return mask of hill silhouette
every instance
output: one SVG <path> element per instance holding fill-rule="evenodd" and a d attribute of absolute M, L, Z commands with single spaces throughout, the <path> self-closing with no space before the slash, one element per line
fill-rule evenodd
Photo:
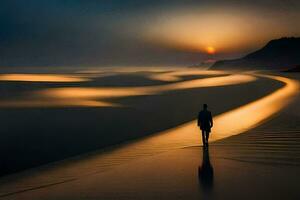
<path fill-rule="evenodd" d="M 247 55 L 243 58 L 231 60 L 225 60 L 217 61 L 210 69 L 218 70 L 227 69 L 245 69 L 250 70 L 254 69 L 273 70 L 286 70 L 291 68 L 300 64 L 300 38 L 292 37 L 288 38 L 287 37 L 279 39 L 272 40 L 266 44 L 263 48 Z"/>
<path fill-rule="evenodd" d="M 285 72 L 300 72 L 300 65 L 298 65 L 290 69 L 282 71 Z"/>

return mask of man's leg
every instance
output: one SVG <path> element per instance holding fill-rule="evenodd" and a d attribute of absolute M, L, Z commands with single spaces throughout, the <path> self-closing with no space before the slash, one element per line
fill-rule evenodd
<path fill-rule="evenodd" d="M 210 132 L 206 131 L 206 135 L 205 139 L 206 137 L 206 142 L 208 146 L 208 143 Z"/>
<path fill-rule="evenodd" d="M 206 146 L 205 130 L 204 132 L 204 130 L 200 130 L 202 131 L 202 138 L 203 146 Z"/>

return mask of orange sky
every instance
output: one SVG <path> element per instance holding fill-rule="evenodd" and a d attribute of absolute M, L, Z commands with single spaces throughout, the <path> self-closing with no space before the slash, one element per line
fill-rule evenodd
<path fill-rule="evenodd" d="M 271 12 L 265 13 L 255 10 L 240 8 L 240 9 L 223 7 L 213 8 L 178 8 L 162 13 L 157 13 L 155 18 L 145 17 L 146 23 L 140 23 L 142 20 L 137 23 L 132 25 L 137 31 L 141 33 L 142 37 L 145 41 L 166 47 L 184 51 L 199 52 L 210 54 L 221 54 L 242 52 L 254 50 L 262 46 L 271 39 L 279 38 L 285 36 L 296 36 L 300 34 L 300 29 L 298 19 L 294 17 L 297 13 L 291 13 L 287 15 L 283 13 L 275 13 Z"/>
<path fill-rule="evenodd" d="M 145 65 L 149 66 L 184 65 L 191 65 L 209 60 L 237 58 L 260 48 L 271 40 L 283 37 L 300 36 L 300 0 L 154 0 L 130 0 L 90 1 L 74 0 L 70 1 L 36 0 L 14 2 L 10 0 L 1 0 L 0 5 L 1 15 L 0 24 L 1 28 L 0 37 L 0 66 L 116 66 L 136 66 Z"/>

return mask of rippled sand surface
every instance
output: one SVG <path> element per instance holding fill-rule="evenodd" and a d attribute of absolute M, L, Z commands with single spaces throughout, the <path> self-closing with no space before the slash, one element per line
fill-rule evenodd
<path fill-rule="evenodd" d="M 300 167 L 300 114 L 299 99 L 287 108 L 262 125 L 256 128 L 239 135 L 231 137 L 225 140 L 216 142 L 214 146 L 222 148 L 225 153 L 221 155 L 226 159 L 236 160 L 241 162 L 245 162 L 262 164 L 283 166 L 287 165 Z"/>

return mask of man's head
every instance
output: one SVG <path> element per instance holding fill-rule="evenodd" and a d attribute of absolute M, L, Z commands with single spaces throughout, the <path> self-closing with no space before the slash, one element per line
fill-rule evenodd
<path fill-rule="evenodd" d="M 203 104 L 203 109 L 206 110 L 207 110 L 208 105 L 207 104 Z"/>

